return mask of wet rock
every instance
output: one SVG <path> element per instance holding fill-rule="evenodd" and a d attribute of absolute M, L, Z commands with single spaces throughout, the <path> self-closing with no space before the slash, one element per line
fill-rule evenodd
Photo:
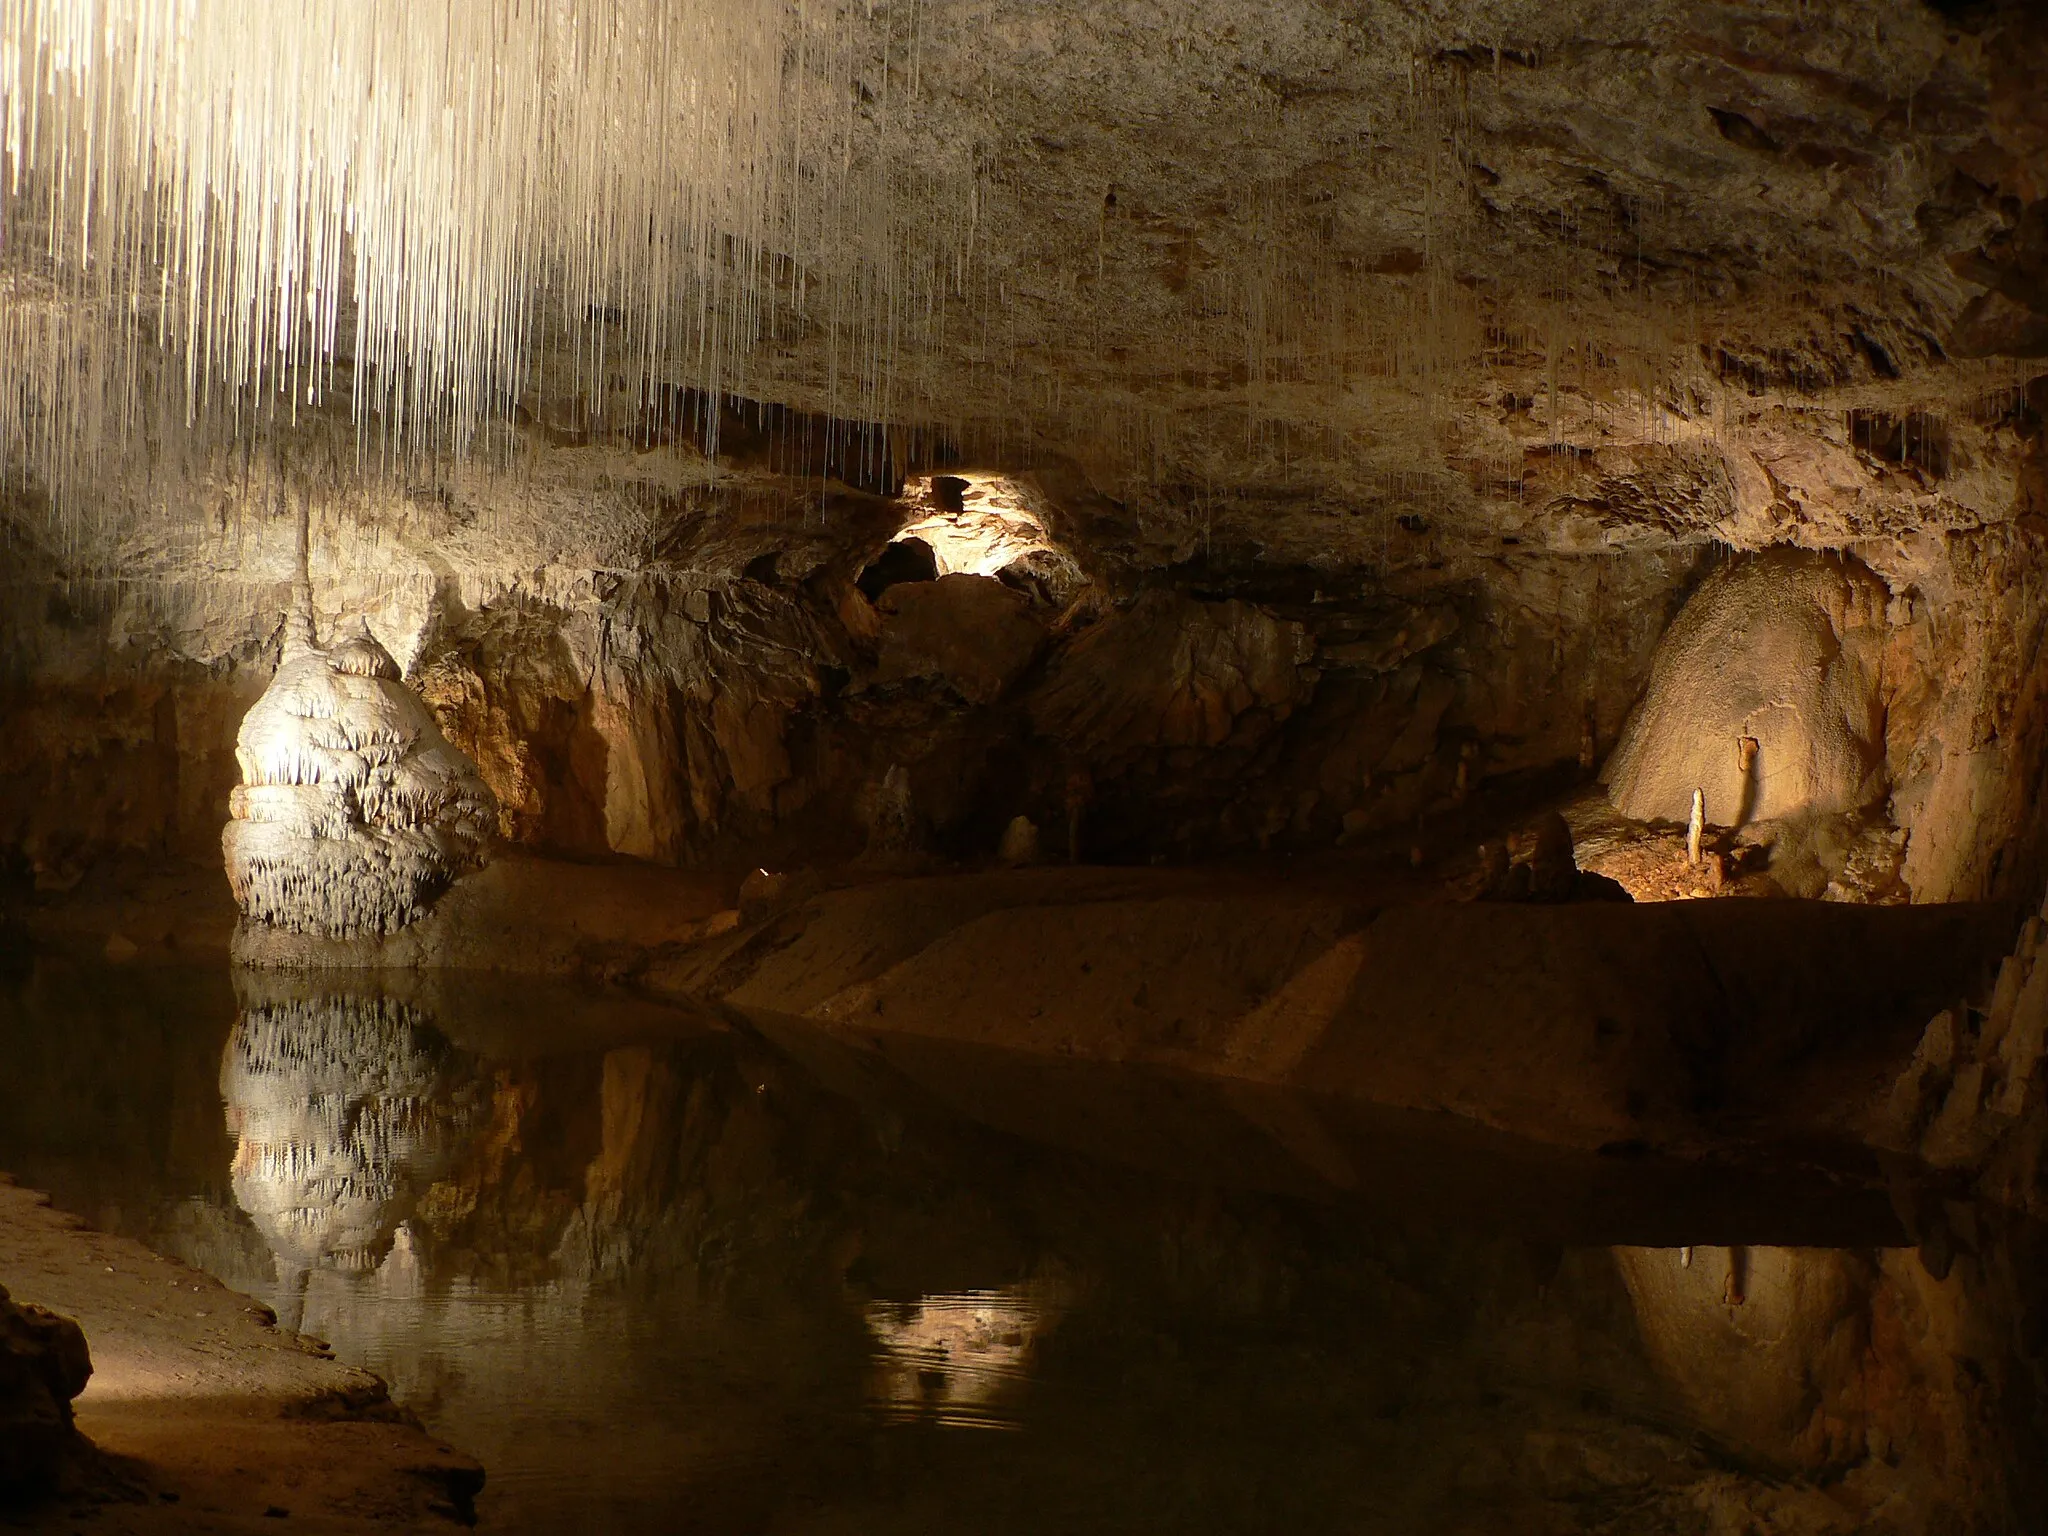
<path fill-rule="evenodd" d="M 30 1495 L 50 1487 L 80 1442 L 73 1427 L 71 1403 L 84 1389 L 93 1371 L 85 1336 L 76 1323 L 33 1304 L 16 1303 L 0 1285 L 0 1499 Z"/>

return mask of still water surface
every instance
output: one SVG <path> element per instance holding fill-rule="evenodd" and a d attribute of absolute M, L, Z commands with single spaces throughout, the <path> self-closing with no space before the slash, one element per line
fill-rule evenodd
<path fill-rule="evenodd" d="M 1787 1375 L 1790 1408 L 1752 1381 L 1734 1419 L 1670 1354 L 1742 1313 L 1728 1293 L 1794 1253 L 1802 1272 L 1872 1276 L 1907 1240 L 1884 1196 L 1811 1170 L 1716 1176 L 1553 1152 L 1250 1088 L 895 1041 L 849 1044 L 790 1023 L 687 1014 L 620 999 L 444 978 L 410 992 L 255 981 L 197 969 L 114 970 L 44 959 L 16 962 L 0 993 L 0 1164 L 90 1219 L 206 1269 L 383 1376 L 434 1432 L 485 1462 L 485 1529 L 739 1532 L 1680 1531 L 1709 1528 L 1703 1506 L 1794 1475 L 1751 1476 L 1805 1411 L 1797 1357 L 1746 1366 Z"/>

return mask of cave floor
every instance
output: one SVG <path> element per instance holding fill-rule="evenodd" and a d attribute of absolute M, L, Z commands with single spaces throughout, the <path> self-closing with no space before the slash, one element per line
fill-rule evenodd
<path fill-rule="evenodd" d="M 482 1475 L 475 1462 L 424 1434 L 413 1416 L 390 1402 L 382 1381 L 306 1339 L 278 1330 L 268 1307 L 230 1289 L 207 1273 L 58 1211 L 42 1196 L 0 1178 L 0 1272 L 13 1292 L 80 1322 L 87 1335 L 95 1369 L 75 1407 L 76 1423 L 96 1453 L 69 1471 L 63 1490 L 38 1507 L 0 1513 L 11 1529 L 121 1533 L 274 1531 L 286 1520 L 291 1529 L 330 1532 L 450 1528 L 469 1507 Z"/>

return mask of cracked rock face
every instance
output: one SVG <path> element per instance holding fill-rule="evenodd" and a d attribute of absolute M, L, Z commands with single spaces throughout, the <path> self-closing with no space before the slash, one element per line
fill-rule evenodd
<path fill-rule="evenodd" d="M 231 886 L 245 916 L 289 931 L 345 938 L 388 934 L 420 917 L 449 883 L 482 864 L 496 817 L 496 802 L 471 762 L 445 740 L 422 701 L 400 681 L 397 665 L 365 628 L 327 649 L 303 648 L 288 657 L 240 727 L 235 750 L 243 781 L 233 794 L 222 846 Z"/>

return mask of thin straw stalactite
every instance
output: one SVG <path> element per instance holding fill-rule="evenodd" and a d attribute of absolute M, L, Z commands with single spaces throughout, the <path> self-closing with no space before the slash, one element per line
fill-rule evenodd
<path fill-rule="evenodd" d="M 745 380 L 748 354 L 811 293 L 878 312 L 809 317 L 887 338 L 895 278 L 806 280 L 806 252 L 858 246 L 841 202 L 859 200 L 862 221 L 889 217 L 844 143 L 835 165 L 805 165 L 804 155 L 855 133 L 851 18 L 804 0 L 310 0 L 285 6 L 233 0 L 0 0 L 0 454 L 23 459 L 54 494 L 107 443 L 131 438 L 152 387 L 190 424 L 214 414 L 244 428 L 251 413 L 288 414 L 343 394 L 363 439 L 384 455 L 462 453 L 480 427 L 530 406 L 538 379 L 598 422 L 688 380 L 715 399 Z M 153 377 L 142 342 L 162 350 L 162 378 Z"/>

